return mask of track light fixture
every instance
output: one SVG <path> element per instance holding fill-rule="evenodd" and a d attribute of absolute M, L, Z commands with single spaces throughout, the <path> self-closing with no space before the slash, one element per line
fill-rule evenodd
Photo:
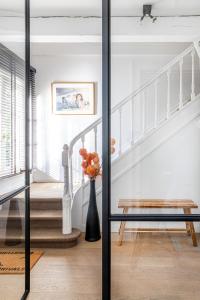
<path fill-rule="evenodd" d="M 140 21 L 144 21 L 142 20 L 146 17 L 150 17 L 151 18 L 153 23 L 155 22 L 157 18 L 153 16 L 152 16 L 151 12 L 152 10 L 152 5 L 150 4 L 148 5 L 143 5 L 143 16 L 142 16 Z"/>

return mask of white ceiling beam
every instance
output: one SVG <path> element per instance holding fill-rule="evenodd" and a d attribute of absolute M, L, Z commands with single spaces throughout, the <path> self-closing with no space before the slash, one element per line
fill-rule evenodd
<path fill-rule="evenodd" d="M 113 35 L 112 38 L 112 43 L 153 43 L 151 42 L 160 43 L 167 43 L 193 42 L 196 38 L 196 36 L 178 35 Z M 102 38 L 101 35 L 55 35 L 57 36 L 51 35 L 31 35 L 31 43 L 45 43 L 43 44 L 50 43 L 74 43 L 97 44 L 102 42 Z M 24 43 L 24 35 L 0 35 L 0 42 L 9 42 Z"/>

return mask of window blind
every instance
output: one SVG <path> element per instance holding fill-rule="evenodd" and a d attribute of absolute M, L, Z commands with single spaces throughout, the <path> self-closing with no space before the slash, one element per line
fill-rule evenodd
<path fill-rule="evenodd" d="M 24 61 L 5 47 L 0 44 L 0 177 L 12 175 L 19 173 L 24 169 L 25 159 L 25 65 Z"/>

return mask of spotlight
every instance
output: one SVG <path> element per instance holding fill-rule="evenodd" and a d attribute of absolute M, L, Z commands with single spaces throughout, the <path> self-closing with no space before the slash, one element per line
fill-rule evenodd
<path fill-rule="evenodd" d="M 151 12 L 152 10 L 152 5 L 143 5 L 143 16 L 142 16 L 140 21 L 144 21 L 142 20 L 146 17 L 150 17 L 151 18 L 153 23 L 155 22 L 157 18 L 152 16 Z"/>

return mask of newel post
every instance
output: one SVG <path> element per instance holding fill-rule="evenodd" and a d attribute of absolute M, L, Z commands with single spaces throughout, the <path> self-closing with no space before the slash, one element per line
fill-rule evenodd
<path fill-rule="evenodd" d="M 64 169 L 64 191 L 62 201 L 62 221 L 63 227 L 62 225 L 63 230 L 63 234 L 71 234 L 72 232 L 71 212 L 71 199 L 70 192 L 69 187 L 70 189 L 69 176 L 69 149 L 68 145 L 65 144 L 63 147 L 62 158 L 62 165 Z"/>

